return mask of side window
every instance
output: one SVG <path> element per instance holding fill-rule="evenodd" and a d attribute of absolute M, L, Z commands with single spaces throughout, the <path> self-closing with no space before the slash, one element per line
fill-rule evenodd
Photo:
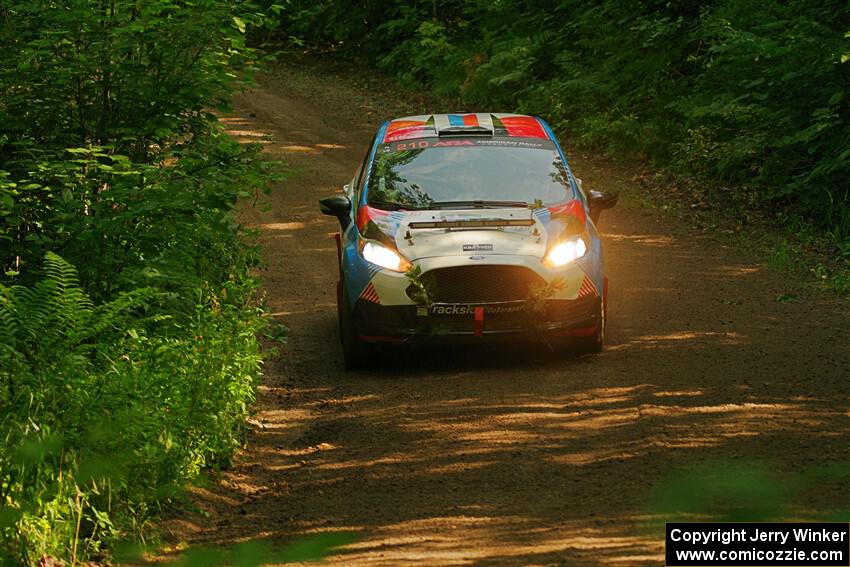
<path fill-rule="evenodd" d="M 347 191 L 347 195 L 354 205 L 356 206 L 358 192 L 357 188 L 363 166 L 362 162 L 358 167 L 351 181 L 346 184 L 345 187 Z"/>
<path fill-rule="evenodd" d="M 368 154 L 361 163 L 358 169 L 356 176 L 355 184 L 353 190 L 354 193 L 353 202 L 359 203 L 362 195 L 364 185 L 368 172 L 365 170 L 368 159 Z"/>
<path fill-rule="evenodd" d="M 356 175 L 354 190 L 354 194 L 351 201 L 357 206 L 359 204 L 362 197 L 364 186 L 369 173 L 368 168 L 369 157 L 375 142 L 376 135 L 370 143 Z"/>

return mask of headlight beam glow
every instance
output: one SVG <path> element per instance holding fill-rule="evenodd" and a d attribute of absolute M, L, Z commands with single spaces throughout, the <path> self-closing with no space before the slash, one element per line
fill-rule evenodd
<path fill-rule="evenodd" d="M 550 250 L 546 257 L 546 263 L 553 267 L 558 267 L 563 266 L 584 256 L 587 251 L 587 247 L 583 238 L 579 237 L 568 240 L 557 245 Z"/>
<path fill-rule="evenodd" d="M 399 272 L 403 272 L 410 268 L 410 262 L 399 254 L 387 247 L 377 242 L 371 241 L 366 241 L 362 246 L 362 255 L 367 261 L 383 268 Z"/>

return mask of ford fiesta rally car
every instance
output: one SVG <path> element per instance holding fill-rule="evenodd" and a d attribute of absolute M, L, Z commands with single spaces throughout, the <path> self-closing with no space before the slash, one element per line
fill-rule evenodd
<path fill-rule="evenodd" d="M 615 206 L 618 196 L 582 190 L 549 126 L 540 118 L 511 114 L 468 113 L 405 117 L 382 123 L 351 183 L 344 187 L 344 194 L 321 199 L 321 212 L 337 217 L 342 229 L 336 236 L 339 257 L 338 314 L 346 368 L 356 368 L 369 361 L 372 344 L 441 340 L 482 340 L 488 338 L 565 338 L 585 350 L 600 351 L 604 341 L 608 287 L 603 265 L 601 242 L 595 226 L 601 210 Z"/>

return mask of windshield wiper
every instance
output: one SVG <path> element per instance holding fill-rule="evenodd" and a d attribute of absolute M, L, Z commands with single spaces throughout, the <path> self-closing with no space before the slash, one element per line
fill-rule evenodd
<path fill-rule="evenodd" d="M 407 210 L 424 210 L 424 207 L 389 201 L 377 200 L 369 200 L 367 204 L 380 209 L 392 211 Z"/>
<path fill-rule="evenodd" d="M 508 201 L 486 200 L 467 200 L 463 201 L 439 201 L 431 203 L 431 208 L 459 208 L 463 207 L 468 208 L 528 208 L 532 205 L 524 201 Z"/>

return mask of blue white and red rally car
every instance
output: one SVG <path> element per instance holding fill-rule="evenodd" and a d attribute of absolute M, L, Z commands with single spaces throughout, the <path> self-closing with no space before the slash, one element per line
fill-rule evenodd
<path fill-rule="evenodd" d="M 596 227 L 600 211 L 616 204 L 617 196 L 582 189 L 549 126 L 537 117 L 495 113 L 466 113 L 406 117 L 382 123 L 352 182 L 344 187 L 344 194 L 321 199 L 321 211 L 338 218 L 342 229 L 337 237 L 339 255 L 338 314 L 346 366 L 353 369 L 369 362 L 373 343 L 535 338 L 563 338 L 587 351 L 601 351 L 604 342 L 608 286 L 603 266 L 601 242 Z"/>

